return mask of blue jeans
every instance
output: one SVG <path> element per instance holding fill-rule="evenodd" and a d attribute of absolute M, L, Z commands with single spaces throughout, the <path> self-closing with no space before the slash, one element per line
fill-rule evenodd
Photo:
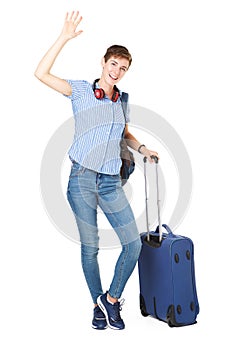
<path fill-rule="evenodd" d="M 97 297 L 103 293 L 97 256 L 99 249 L 99 242 L 97 222 L 97 205 L 101 208 L 119 238 L 122 248 L 121 252 L 116 263 L 115 269 L 112 281 L 108 290 L 110 295 L 115 298 L 120 298 L 127 281 L 133 271 L 138 259 L 141 249 L 141 243 L 140 236 L 135 221 L 133 213 L 121 185 L 121 180 L 120 175 L 110 175 L 98 173 L 88 169 L 73 161 L 68 185 L 67 194 L 68 200 L 75 216 L 80 236 L 81 246 L 81 258 L 83 271 L 94 303 L 97 304 Z"/>

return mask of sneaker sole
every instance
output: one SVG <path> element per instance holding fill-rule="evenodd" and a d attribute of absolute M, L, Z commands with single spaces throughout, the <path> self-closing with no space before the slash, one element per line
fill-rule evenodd
<path fill-rule="evenodd" d="M 107 326 L 103 328 L 99 328 L 96 326 L 92 325 L 92 328 L 96 330 L 104 330 L 108 328 L 108 325 L 105 325 Z"/>
<path fill-rule="evenodd" d="M 114 330 L 122 330 L 125 328 L 118 328 L 111 325 L 108 318 L 108 314 L 106 309 L 101 300 L 101 296 L 100 295 L 97 299 L 97 302 L 100 308 L 105 315 L 108 326 L 110 328 Z"/>

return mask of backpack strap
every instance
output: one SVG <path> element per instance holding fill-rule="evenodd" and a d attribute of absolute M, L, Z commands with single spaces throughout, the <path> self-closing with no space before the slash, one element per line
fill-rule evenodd
<path fill-rule="evenodd" d="M 127 109 L 128 97 L 129 97 L 128 93 L 124 92 L 122 92 L 121 97 L 121 102 L 124 115 L 125 119 L 125 125 L 126 123 L 126 113 Z"/>

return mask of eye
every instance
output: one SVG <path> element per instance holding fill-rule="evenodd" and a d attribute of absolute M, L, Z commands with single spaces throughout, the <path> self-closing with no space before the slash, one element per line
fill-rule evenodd
<path fill-rule="evenodd" d="M 121 70 L 125 72 L 127 71 L 127 68 L 123 67 L 121 67 Z"/>

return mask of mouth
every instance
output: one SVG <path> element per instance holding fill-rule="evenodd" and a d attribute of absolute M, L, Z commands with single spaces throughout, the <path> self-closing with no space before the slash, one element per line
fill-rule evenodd
<path fill-rule="evenodd" d="M 109 77 L 115 81 L 118 80 L 118 77 L 112 74 L 109 74 Z"/>

